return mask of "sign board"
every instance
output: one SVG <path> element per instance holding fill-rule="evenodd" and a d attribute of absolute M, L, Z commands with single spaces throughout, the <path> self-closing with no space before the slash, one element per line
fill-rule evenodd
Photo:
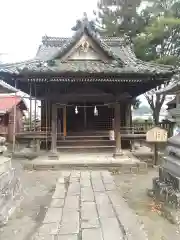
<path fill-rule="evenodd" d="M 157 143 L 160 142 L 167 142 L 168 135 L 167 137 L 167 131 L 164 129 L 157 127 L 155 127 L 153 128 L 148 131 L 147 130 L 146 137 L 146 141 L 149 142 Z"/>

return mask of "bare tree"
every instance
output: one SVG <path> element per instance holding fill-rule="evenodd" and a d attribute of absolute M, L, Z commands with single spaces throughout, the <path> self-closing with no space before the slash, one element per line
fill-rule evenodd
<path fill-rule="evenodd" d="M 153 120 L 155 124 L 158 124 L 159 122 L 160 112 L 163 105 L 165 101 L 167 93 L 163 92 L 161 94 L 157 93 L 162 91 L 160 90 L 162 90 L 170 84 L 174 83 L 179 81 L 179 74 L 177 74 L 169 81 L 168 81 L 153 89 L 144 94 L 145 97 L 152 111 L 153 116 Z"/>
<path fill-rule="evenodd" d="M 153 120 L 156 125 L 157 125 L 159 121 L 160 113 L 162 106 L 164 103 L 166 95 L 165 93 L 161 94 L 157 94 L 156 92 L 160 90 L 168 84 L 169 83 L 166 83 L 159 86 L 154 89 L 153 89 L 146 93 L 144 95 L 152 111 L 153 116 Z"/>

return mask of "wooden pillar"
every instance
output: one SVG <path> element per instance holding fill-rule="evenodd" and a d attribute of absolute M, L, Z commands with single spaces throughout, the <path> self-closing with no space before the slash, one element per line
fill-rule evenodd
<path fill-rule="evenodd" d="M 51 123 L 51 151 L 49 153 L 48 158 L 51 160 L 59 160 L 57 150 L 57 109 L 56 104 L 52 104 L 51 106 L 52 106 Z"/>
<path fill-rule="evenodd" d="M 34 85 L 34 92 L 35 96 L 34 103 L 35 104 L 34 109 L 35 109 L 34 112 L 34 131 L 36 131 L 37 123 L 36 125 L 36 121 L 37 115 L 36 117 L 37 109 L 37 102 L 36 89 L 36 82 Z"/>
<path fill-rule="evenodd" d="M 134 132 L 132 128 L 132 115 L 131 106 L 132 106 L 131 102 L 128 102 L 126 106 L 126 114 L 125 118 L 126 124 L 125 123 L 126 129 L 126 133 L 129 134 L 133 134 Z M 134 144 L 133 140 L 129 140 L 128 142 L 127 140 L 127 147 L 131 150 L 133 149 L 134 145 Z"/>
<path fill-rule="evenodd" d="M 65 138 L 67 135 L 67 115 L 66 106 L 64 106 L 63 109 L 63 134 Z"/>
<path fill-rule="evenodd" d="M 131 103 L 127 103 L 126 115 L 125 120 L 126 120 L 126 124 L 125 124 L 128 129 L 130 130 L 131 128 L 131 114 L 132 116 L 131 111 Z"/>
<path fill-rule="evenodd" d="M 30 112 L 29 115 L 30 113 L 29 120 L 29 127 L 31 132 L 32 130 L 32 83 L 30 83 L 30 94 L 29 92 L 30 98 Z"/>
<path fill-rule="evenodd" d="M 57 152 L 57 109 L 55 104 L 52 104 L 52 118 L 51 122 L 52 121 L 51 136 L 51 150 L 54 154 L 55 153 Z"/>
<path fill-rule="evenodd" d="M 85 103 L 84 104 L 84 127 L 86 130 L 87 126 L 87 109 Z"/>
<path fill-rule="evenodd" d="M 114 123 L 115 127 L 114 131 L 115 129 L 115 134 L 116 148 L 115 150 L 114 157 L 118 157 L 124 155 L 122 154 L 121 141 L 120 126 L 120 105 L 121 104 L 117 103 L 115 105 L 115 114 Z"/>
<path fill-rule="evenodd" d="M 12 138 L 13 142 L 13 153 L 15 153 L 16 138 L 16 134 L 17 128 L 16 130 L 17 119 L 17 115 L 16 117 L 17 111 L 17 107 L 16 100 L 17 92 L 16 90 L 15 92 L 14 101 L 13 116 L 13 140 Z M 17 90 L 17 81 L 15 78 L 15 89 Z M 9 135 L 9 129 L 8 131 L 8 137 Z"/>

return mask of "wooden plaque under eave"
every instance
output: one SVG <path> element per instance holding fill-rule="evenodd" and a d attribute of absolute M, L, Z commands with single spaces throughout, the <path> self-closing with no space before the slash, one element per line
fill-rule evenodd
<path fill-rule="evenodd" d="M 167 137 L 167 132 L 166 130 L 159 127 L 155 127 L 153 128 L 148 131 L 147 130 L 146 137 L 146 141 L 149 142 L 155 142 L 153 143 L 160 142 L 167 142 L 168 135 Z"/>

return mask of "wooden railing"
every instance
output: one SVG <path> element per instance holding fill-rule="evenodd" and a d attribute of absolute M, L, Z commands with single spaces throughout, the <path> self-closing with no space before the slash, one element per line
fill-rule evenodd
<path fill-rule="evenodd" d="M 150 129 L 156 126 L 152 123 L 133 123 L 132 126 L 125 126 L 120 127 L 121 133 L 124 134 L 144 134 Z M 38 125 L 35 130 L 34 126 L 33 125 L 31 129 L 26 125 L 24 129 L 21 130 L 20 134 L 24 134 L 27 133 L 32 134 L 34 133 L 46 135 L 47 134 L 51 134 L 51 127 L 40 127 L 42 126 Z M 168 131 L 168 135 L 169 137 L 172 136 L 174 124 L 172 123 L 159 123 L 158 126 L 162 128 L 167 130 Z M 59 132 L 56 134 L 61 135 L 62 135 L 62 132 Z M 111 128 L 103 131 L 103 132 L 111 130 Z M 97 131 L 97 132 L 101 132 L 101 130 Z M 96 129 L 94 129 L 95 133 L 96 131 Z M 82 132 L 84 131 L 83 129 Z"/>
<path fill-rule="evenodd" d="M 134 123 L 133 125 L 132 123 L 132 128 L 133 128 L 135 132 L 145 133 L 152 128 L 156 126 L 152 123 Z M 173 134 L 174 123 L 167 123 L 163 122 L 165 123 L 159 123 L 157 126 L 167 130 L 168 134 L 168 135 L 170 138 Z"/>
<path fill-rule="evenodd" d="M 8 127 L 6 126 L 0 125 L 0 135 L 7 135 L 8 133 Z"/>

